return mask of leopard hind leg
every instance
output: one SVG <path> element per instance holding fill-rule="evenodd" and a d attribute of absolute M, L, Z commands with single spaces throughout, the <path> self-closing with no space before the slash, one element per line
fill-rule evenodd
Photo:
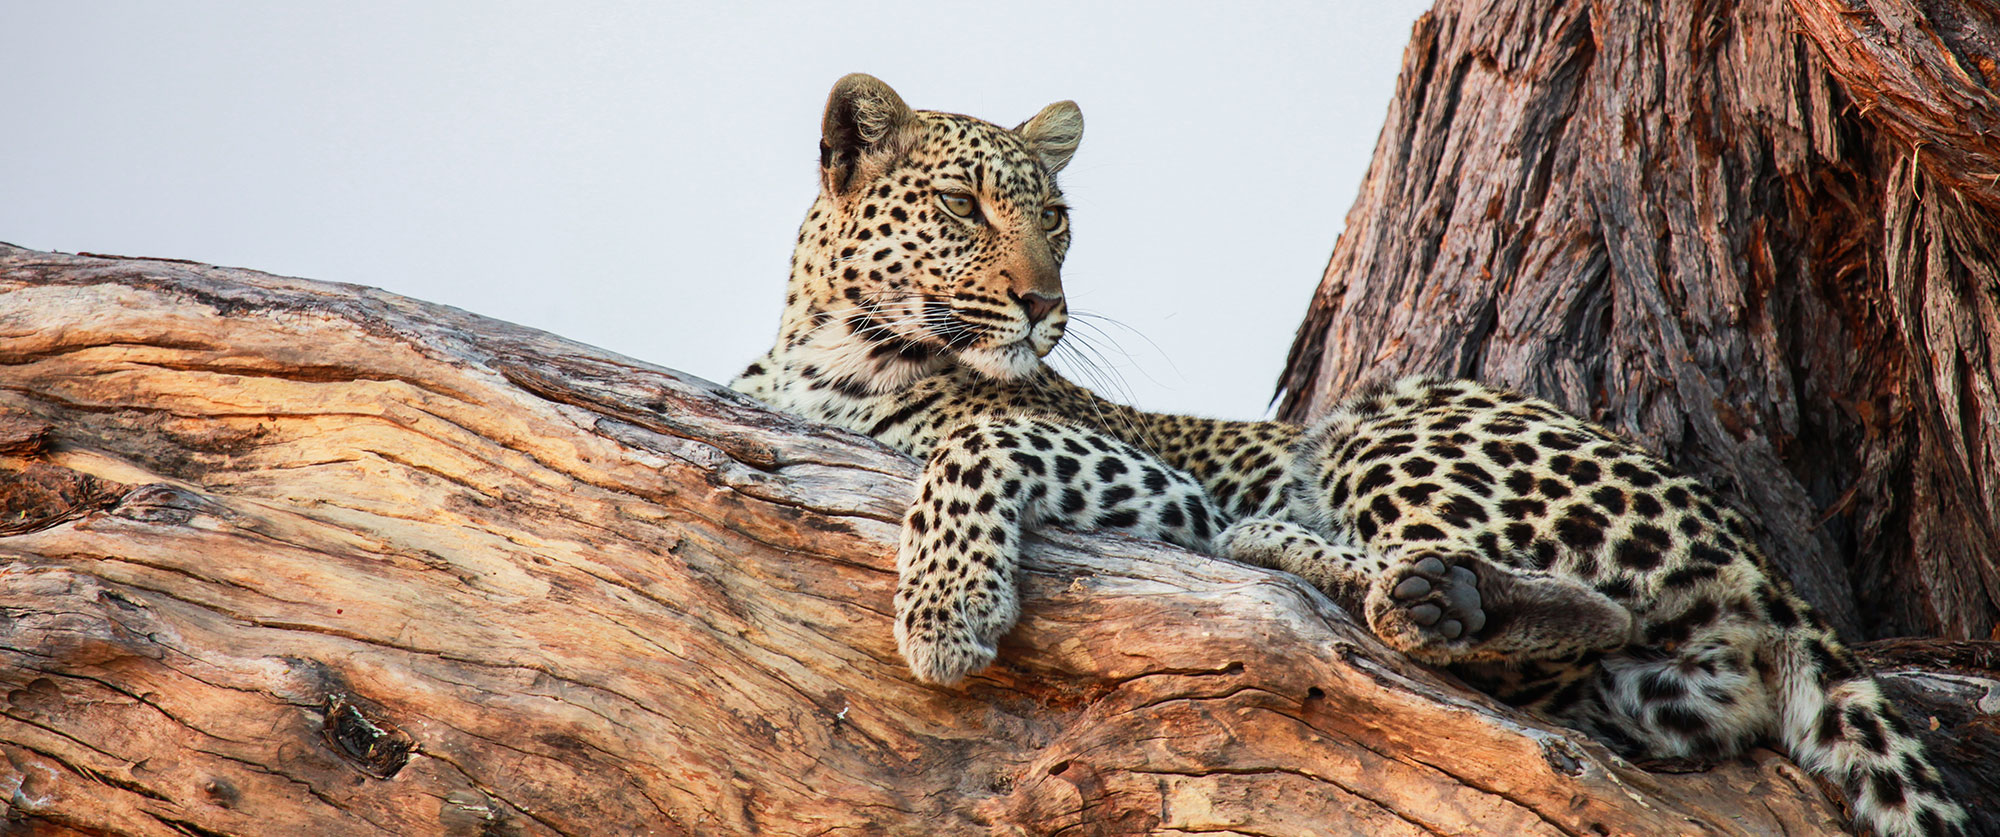
<path fill-rule="evenodd" d="M 1433 664 L 1561 659 L 1621 647 L 1631 639 L 1632 619 L 1628 611 L 1598 591 L 1574 581 L 1537 572 L 1520 570 L 1491 561 L 1475 550 L 1443 547 L 1404 547 L 1391 554 L 1334 532 L 1323 532 L 1280 519 L 1254 518 L 1234 523 L 1217 538 L 1219 552 L 1234 559 L 1295 573 L 1322 590 L 1367 624 L 1386 644 L 1416 659 Z"/>
<path fill-rule="evenodd" d="M 1420 661 L 1438 665 L 1563 660 L 1622 647 L 1632 639 L 1632 613 L 1597 590 L 1573 580 L 1536 571 L 1518 569 L 1489 559 L 1478 549 L 1426 544 L 1404 546 L 1387 572 L 1377 576 L 1370 585 L 1363 609 L 1370 628 L 1390 646 Z"/>

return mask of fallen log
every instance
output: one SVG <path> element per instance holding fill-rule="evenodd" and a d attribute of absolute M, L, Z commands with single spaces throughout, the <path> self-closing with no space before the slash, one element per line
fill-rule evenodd
<path fill-rule="evenodd" d="M 1002 663 L 959 689 L 926 688 L 906 676 L 888 630 L 895 532 L 916 464 L 866 439 L 766 410 L 712 383 L 531 330 L 372 290 L 185 263 L 72 256 L 0 247 L 0 567 L 0 823 L 25 834 L 718 834 L 943 833 L 1838 834 L 1841 811 L 1802 770 L 1767 750 L 1704 773 L 1646 773 L 1582 738 L 1511 711 L 1386 651 L 1320 594 L 1288 576 L 1133 539 L 1050 532 L 1028 551 L 1024 622 L 1007 641 Z"/>

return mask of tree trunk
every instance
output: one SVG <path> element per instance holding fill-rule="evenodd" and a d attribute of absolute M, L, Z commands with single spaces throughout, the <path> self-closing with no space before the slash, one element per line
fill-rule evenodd
<path fill-rule="evenodd" d="M 869 440 L 767 411 L 715 385 L 541 333 L 372 290 L 183 263 L 70 256 L 0 247 L 0 831 L 31 834 L 933 834 L 937 833 L 1804 834 L 1837 832 L 1838 809 L 1798 767 L 1767 751 L 1703 774 L 1646 774 L 1586 740 L 1504 709 L 1388 652 L 1319 594 L 1290 577 L 1137 540 L 1048 532 L 1028 550 L 1025 617 L 996 666 L 961 689 L 928 688 L 909 679 L 890 638 L 894 538 L 917 465 Z M 1898 682 L 1962 714 L 1995 679 L 1913 672 Z"/>
<path fill-rule="evenodd" d="M 2000 10 L 1990 3 L 1935 0 L 1443 0 L 1417 24 L 1376 157 L 1291 353 L 1282 383 L 1282 417 L 1305 421 L 1363 382 L 1417 372 L 1483 377 L 1541 395 L 1626 433 L 1718 488 L 1762 523 L 1761 541 L 1783 571 L 1848 636 L 2000 637 L 2000 157 Z"/>

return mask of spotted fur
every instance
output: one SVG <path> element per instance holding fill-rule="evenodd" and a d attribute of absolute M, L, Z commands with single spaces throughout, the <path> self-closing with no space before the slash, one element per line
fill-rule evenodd
<path fill-rule="evenodd" d="M 1295 573 L 1341 602 L 1389 646 L 1584 732 L 1631 757 L 1715 759 L 1774 738 L 1803 764 L 1849 789 L 1858 819 L 1885 836 L 1962 834 L 1964 815 L 1875 681 L 1771 568 L 1739 515 L 1716 496 L 1637 446 L 1537 399 L 1471 382 L 1412 378 L 1356 395 L 1313 428 L 1147 413 L 1103 400 L 1042 364 L 1068 322 L 1059 269 L 1070 240 L 1068 213 L 1055 177 L 1076 150 L 1083 124 L 1074 103 L 1056 103 L 1012 131 L 966 116 L 910 110 L 886 84 L 858 73 L 836 84 L 822 125 L 821 192 L 799 234 L 778 341 L 733 386 L 779 407 L 868 434 L 928 462 L 899 543 L 895 639 L 915 675 L 949 685 L 987 666 L 1018 615 L 1017 562 L 1025 534 L 1043 526 L 1124 531 Z"/>

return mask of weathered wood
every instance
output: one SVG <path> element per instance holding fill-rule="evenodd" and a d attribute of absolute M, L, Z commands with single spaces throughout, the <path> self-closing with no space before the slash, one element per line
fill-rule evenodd
<path fill-rule="evenodd" d="M 1946 188 L 1991 210 L 2000 210 L 2000 92 L 2000 7 L 1985 0 L 1946 2 L 1939 0 L 1793 0 L 1798 21 L 1844 92 L 1870 123 L 1887 131 L 1901 147 L 1918 151 L 1911 160 Z"/>
<path fill-rule="evenodd" d="M 916 464 L 865 439 L 763 410 L 715 385 L 555 337 L 373 290 L 194 265 L 56 255 L 0 246 L 0 411 L 6 468 L 73 472 L 97 494 L 42 493 L 28 513 L 43 522 L 0 539 L 0 823 L 33 834 L 1131 834 L 1837 834 L 1838 810 L 1799 768 L 1767 751 L 1701 774 L 1645 773 L 1574 735 L 1503 709 L 1387 652 L 1317 593 L 1288 576 L 1130 539 L 1050 533 L 1029 549 L 1024 618 L 996 666 L 960 689 L 925 688 L 908 678 L 890 638 L 894 537 Z"/>
<path fill-rule="evenodd" d="M 1443 0 L 1417 24 L 1376 156 L 1287 362 L 1281 416 L 1304 421 L 1362 382 L 1422 371 L 1502 381 L 1548 398 L 1629 434 L 1726 493 L 1765 527 L 1759 539 L 1794 585 L 1851 638 L 1910 635 L 1990 639 L 2000 633 L 2000 270 L 2000 121 L 1994 65 L 2000 22 L 1991 3 L 1930 0 Z"/>

